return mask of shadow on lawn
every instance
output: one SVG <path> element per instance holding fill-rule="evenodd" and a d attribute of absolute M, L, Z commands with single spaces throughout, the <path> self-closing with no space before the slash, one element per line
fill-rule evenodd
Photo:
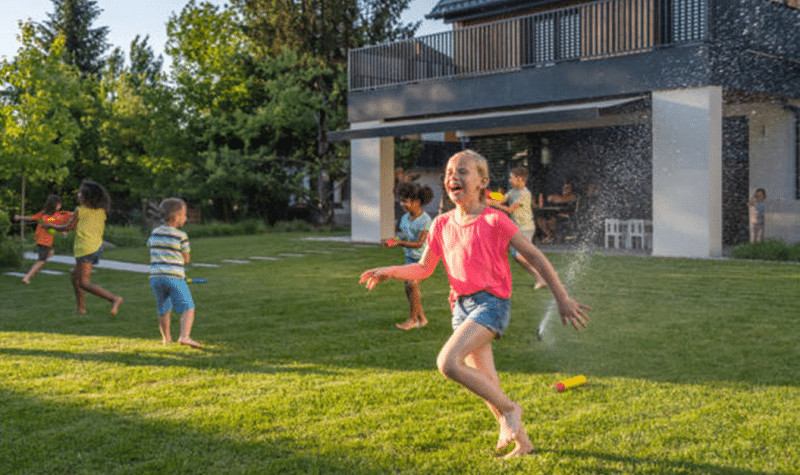
<path fill-rule="evenodd" d="M 35 349 L 5 348 L 0 347 L 0 355 L 5 355 L 21 357 L 54 358 L 87 362 L 107 363 L 115 365 L 172 367 L 177 366 L 202 370 L 219 370 L 265 374 L 292 373 L 300 374 L 333 375 L 338 373 L 303 364 L 272 364 L 266 363 L 256 364 L 251 357 L 244 358 L 226 354 L 203 352 L 188 349 L 184 352 L 173 352 L 167 353 L 152 351 L 146 354 L 127 351 L 76 352 L 70 351 Z"/>
<path fill-rule="evenodd" d="M 246 418 L 239 424 L 221 434 L 214 432 L 215 428 L 205 428 L 202 420 L 176 421 L 156 421 L 144 419 L 136 415 L 120 415 L 109 412 L 88 410 L 78 405 L 40 399 L 0 389 L 0 402 L 3 425 L 3 436 L 0 440 L 0 473 L 312 473 L 354 473 L 357 469 L 373 473 L 386 473 L 392 469 L 371 459 L 354 457 L 352 452 L 325 453 L 322 441 L 298 439 L 281 428 L 265 425 L 263 418 Z"/>

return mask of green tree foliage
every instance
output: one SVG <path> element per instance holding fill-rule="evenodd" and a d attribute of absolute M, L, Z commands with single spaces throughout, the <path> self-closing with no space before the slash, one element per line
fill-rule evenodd
<path fill-rule="evenodd" d="M 332 147 L 327 140 L 328 131 L 346 126 L 346 99 L 347 89 L 346 68 L 349 49 L 377 42 L 412 37 L 419 24 L 401 24 L 400 15 L 409 4 L 409 0 L 233 0 L 231 5 L 243 15 L 244 31 L 251 42 L 256 61 L 267 61 L 280 55 L 287 49 L 295 52 L 314 74 L 301 84 L 315 99 L 312 111 L 314 119 L 313 147 L 306 159 L 308 172 L 315 178 L 318 209 L 323 216 L 332 219 L 331 183 L 343 179 L 347 173 L 347 150 L 338 145 Z"/>
<path fill-rule="evenodd" d="M 237 215 L 259 215 L 272 221 L 283 217 L 297 177 L 293 175 L 290 160 L 276 151 L 279 146 L 289 149 L 303 143 L 284 139 L 279 130 L 295 127 L 309 117 L 297 101 L 282 106 L 274 95 L 293 96 L 294 86 L 286 82 L 278 85 L 271 79 L 266 81 L 262 76 L 276 74 L 282 70 L 280 65 L 255 64 L 251 59 L 248 38 L 242 33 L 241 22 L 236 12 L 209 4 L 190 1 L 181 12 L 170 19 L 167 29 L 169 37 L 166 50 L 173 58 L 172 78 L 184 113 L 184 132 L 193 145 L 195 152 L 194 161 L 182 176 L 182 190 L 196 201 L 211 202 L 211 212 L 221 219 L 229 219 Z M 284 127 L 278 123 L 283 120 L 287 122 Z"/>
<path fill-rule="evenodd" d="M 63 180 L 69 173 L 67 166 L 72 158 L 72 149 L 79 135 L 79 127 L 72 110 L 82 106 L 85 99 L 82 94 L 77 70 L 63 62 L 64 48 L 63 38 L 56 38 L 49 51 L 43 51 L 34 44 L 32 24 L 21 25 L 23 45 L 13 61 L 3 60 L 0 64 L 0 88 L 3 92 L 0 108 L 0 179 L 7 179 L 25 174 L 29 179 L 44 183 Z"/>
<path fill-rule="evenodd" d="M 77 67 L 83 75 L 97 75 L 103 67 L 105 62 L 103 56 L 109 46 L 106 40 L 109 29 L 105 27 L 92 28 L 92 24 L 102 11 L 95 0 L 51 0 L 54 8 L 53 13 L 48 13 L 48 20 L 37 24 L 38 38 L 45 50 L 49 50 L 58 36 L 64 36 L 65 61 Z"/>
<path fill-rule="evenodd" d="M 103 169 L 110 171 L 111 175 L 106 177 L 109 191 L 118 198 L 123 197 L 131 204 L 138 203 L 141 199 L 161 196 L 173 193 L 174 177 L 185 165 L 191 145 L 185 138 L 179 127 L 183 115 L 161 69 L 163 62 L 162 57 L 155 57 L 146 37 L 142 41 L 138 35 L 130 44 L 129 65 L 125 60 L 123 52 L 118 48 L 113 51 L 102 73 L 98 89 L 98 95 L 102 109 L 99 115 L 98 151 Z"/>
<path fill-rule="evenodd" d="M 107 109 L 104 105 L 100 90 L 101 74 L 106 61 L 104 55 L 109 46 L 106 40 L 109 27 L 93 27 L 94 23 L 102 11 L 95 0 L 51 0 L 54 10 L 47 14 L 47 20 L 35 24 L 35 34 L 40 47 L 44 51 L 49 51 L 53 46 L 54 38 L 63 37 L 63 49 L 62 62 L 73 66 L 80 71 L 81 79 L 80 85 L 86 98 L 81 107 L 73 108 L 72 113 L 80 128 L 80 133 L 72 149 L 73 158 L 70 165 L 70 174 L 63 184 L 66 189 L 75 189 L 83 178 L 90 178 L 109 186 L 115 178 L 115 172 L 109 168 L 109 163 L 101 153 L 102 125 L 106 118 L 103 114 Z"/>
<path fill-rule="evenodd" d="M 147 38 L 133 40 L 128 57 L 117 47 L 105 58 L 107 27 L 92 27 L 100 11 L 95 0 L 53 0 L 54 10 L 45 22 L 26 27 L 26 42 L 19 59 L 4 65 L 3 76 L 34 81 L 46 71 L 61 71 L 69 80 L 70 94 L 59 92 L 67 83 L 44 87 L 31 97 L 24 96 L 25 87 L 3 86 L 0 90 L 4 107 L 16 107 L 13 113 L 3 111 L 1 179 L 28 171 L 59 185 L 61 190 L 73 190 L 84 177 L 101 182 L 112 192 L 116 210 L 137 208 L 141 199 L 180 194 L 196 205 L 202 204 L 212 217 L 229 219 L 240 216 L 261 216 L 271 221 L 285 217 L 290 198 L 319 205 L 320 216 L 331 217 L 330 183 L 346 180 L 349 154 L 346 145 L 328 145 L 327 131 L 346 127 L 346 59 L 349 48 L 412 35 L 416 25 L 401 25 L 397 19 L 409 0 L 233 0 L 232 6 L 220 7 L 197 0 L 189 0 L 183 9 L 168 20 L 166 53 L 171 56 L 173 68 L 169 77 L 162 71 L 163 59 L 154 55 Z M 23 125 L 42 117 L 43 126 L 22 132 Z M 31 165 L 34 154 L 43 165 Z M 0 188 L 1 200 L 8 188 Z"/>

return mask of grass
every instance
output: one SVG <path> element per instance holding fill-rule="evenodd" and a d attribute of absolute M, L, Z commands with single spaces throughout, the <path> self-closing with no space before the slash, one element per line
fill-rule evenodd
<path fill-rule="evenodd" d="M 72 291 L 66 276 L 37 275 L 30 286 L 0 275 L 0 473 L 514 473 L 800 473 L 800 452 L 795 441 L 800 430 L 800 330 L 796 324 L 800 266 L 784 263 L 669 259 L 592 255 L 571 284 L 574 296 L 593 307 L 591 328 L 579 334 L 556 323 L 547 326 L 543 342 L 536 342 L 536 328 L 550 301 L 516 266 L 511 325 L 506 336 L 495 345 L 495 357 L 505 391 L 527 409 L 524 418 L 536 451 L 528 457 L 508 462 L 495 458 L 496 425 L 479 399 L 437 373 L 434 359 L 450 332 L 446 278 L 441 268 L 420 287 L 430 324 L 420 331 L 401 333 L 392 326 L 406 317 L 407 306 L 400 282 L 386 283 L 369 293 L 357 285 L 357 277 L 364 268 L 402 261 L 398 251 L 340 243 L 304 241 L 293 233 L 192 239 L 194 261 L 221 264 L 221 268 L 190 268 L 190 276 L 208 278 L 209 284 L 191 287 L 198 307 L 193 336 L 208 346 L 203 352 L 160 343 L 152 296 L 144 275 L 97 269 L 93 281 L 126 298 L 118 317 L 110 317 L 107 302 L 88 296 L 88 315 L 74 315 Z M 578 374 L 587 375 L 588 386 L 557 395 L 549 388 L 553 382 Z M 147 262 L 144 248 L 108 249 L 103 258 Z M 281 255 L 281 260 L 223 265 L 221 259 Z M 551 254 L 550 258 L 563 277 L 567 276 L 571 255 Z M 46 269 L 69 270 L 66 266 L 47 264 Z"/>

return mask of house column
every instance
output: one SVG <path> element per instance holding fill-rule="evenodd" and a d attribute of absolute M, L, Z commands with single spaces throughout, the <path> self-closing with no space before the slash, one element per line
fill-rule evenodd
<path fill-rule="evenodd" d="M 719 86 L 702 88 L 661 91 L 653 91 L 652 96 L 653 186 L 653 256 L 710 257 L 722 255 L 722 90 Z"/>
<path fill-rule="evenodd" d="M 394 234 L 394 142 L 393 137 L 381 138 L 351 139 L 351 240 L 358 242 L 379 243 L 385 239 L 391 238 Z"/>

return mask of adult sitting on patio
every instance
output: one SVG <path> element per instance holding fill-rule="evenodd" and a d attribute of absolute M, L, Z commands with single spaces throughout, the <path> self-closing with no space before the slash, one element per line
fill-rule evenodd
<path fill-rule="evenodd" d="M 567 181 L 563 185 L 561 193 L 549 194 L 545 203 L 545 208 L 553 208 L 549 212 L 537 213 L 536 220 L 537 226 L 545 236 L 542 242 L 546 244 L 554 242 L 556 237 L 559 218 L 569 218 L 573 217 L 578 200 L 578 196 L 573 191 L 571 182 Z"/>

